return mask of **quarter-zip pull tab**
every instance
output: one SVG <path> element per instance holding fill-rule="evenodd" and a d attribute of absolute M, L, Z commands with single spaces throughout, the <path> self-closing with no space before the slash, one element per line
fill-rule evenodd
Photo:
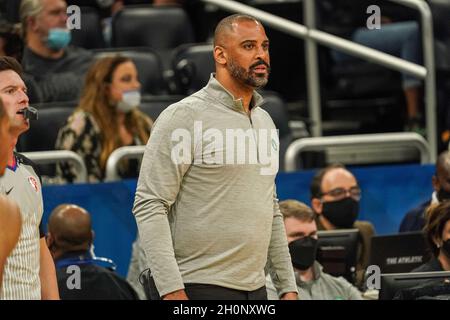
<path fill-rule="evenodd" d="M 256 157 L 258 165 L 260 163 L 259 150 L 259 143 L 257 135 L 253 126 L 253 122 L 251 116 L 251 109 L 250 112 L 248 114 L 250 125 L 250 129 L 252 130 L 253 136 L 255 142 L 256 152 Z"/>

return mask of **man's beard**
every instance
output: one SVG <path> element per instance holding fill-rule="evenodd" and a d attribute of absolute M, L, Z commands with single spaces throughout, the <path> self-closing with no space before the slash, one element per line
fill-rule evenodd
<path fill-rule="evenodd" d="M 247 85 L 257 89 L 262 88 L 267 84 L 268 80 L 268 76 L 270 73 L 270 67 L 265 63 L 261 60 L 260 62 L 254 64 L 247 70 L 235 62 L 235 60 L 231 59 L 228 64 L 228 69 L 232 76 L 234 78 L 242 82 Z M 267 73 L 263 74 L 259 74 L 254 73 L 253 69 L 261 64 L 266 65 L 267 69 Z"/>

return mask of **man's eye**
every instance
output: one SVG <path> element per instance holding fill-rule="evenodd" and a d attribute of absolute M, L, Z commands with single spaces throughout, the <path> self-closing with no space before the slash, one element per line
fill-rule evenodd
<path fill-rule="evenodd" d="M 244 47 L 246 49 L 251 49 L 255 46 L 252 44 L 245 44 Z"/>

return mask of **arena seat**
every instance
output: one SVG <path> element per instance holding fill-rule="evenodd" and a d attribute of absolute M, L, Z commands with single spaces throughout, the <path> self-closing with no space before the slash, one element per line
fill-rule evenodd
<path fill-rule="evenodd" d="M 138 71 L 138 76 L 142 87 L 141 88 L 142 94 L 162 94 L 166 92 L 166 87 L 163 75 L 163 69 L 160 57 L 157 53 L 149 48 L 110 48 L 106 49 L 94 50 L 95 58 L 98 59 L 119 54 L 132 59 L 136 66 Z"/>
<path fill-rule="evenodd" d="M 21 152 L 40 151 L 54 150 L 56 140 L 59 129 L 64 125 L 69 116 L 73 113 L 74 109 L 73 107 L 59 107 L 43 108 L 39 106 L 38 120 L 31 122 L 29 130 L 20 136 L 17 146 L 17 151 Z"/>
<path fill-rule="evenodd" d="M 50 108 L 39 109 L 39 119 L 31 122 L 30 129 L 20 136 L 19 140 L 16 146 L 18 152 L 46 151 L 55 150 L 55 144 L 59 130 L 65 124 L 67 119 L 72 113 L 74 109 L 73 107 L 54 107 Z M 54 177 L 56 168 L 54 164 L 48 164 L 44 165 L 37 165 L 40 174 L 45 180 L 48 177 Z"/>
<path fill-rule="evenodd" d="M 112 47 L 137 47 L 142 46 L 149 47 L 155 50 L 172 49 L 181 44 L 195 42 L 191 24 L 187 15 L 181 7 L 173 6 L 132 5 L 126 6 L 113 17 L 112 24 Z"/>
<path fill-rule="evenodd" d="M 81 11 L 81 23 L 82 25 L 80 29 L 75 29 L 71 30 L 72 35 L 72 39 L 71 44 L 77 46 L 87 49 L 105 48 L 105 41 L 103 37 L 102 27 L 101 25 L 100 16 L 98 12 L 95 8 L 91 7 L 80 7 Z"/>
<path fill-rule="evenodd" d="M 174 73 L 174 79 L 177 92 L 188 95 L 199 90 L 208 83 L 211 73 L 215 71 L 215 64 L 213 54 L 213 44 L 186 44 L 178 47 L 173 54 L 172 66 Z"/>
<path fill-rule="evenodd" d="M 158 96 L 143 96 L 140 108 L 142 112 L 143 112 L 155 121 L 161 112 L 170 105 L 179 101 L 185 97 L 181 95 L 160 95 Z"/>

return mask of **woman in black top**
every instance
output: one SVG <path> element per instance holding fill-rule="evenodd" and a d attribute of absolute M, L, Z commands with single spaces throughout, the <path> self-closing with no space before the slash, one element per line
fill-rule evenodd
<path fill-rule="evenodd" d="M 429 247 L 431 248 L 434 257 L 428 262 L 413 270 L 413 272 L 449 271 L 450 271 L 450 201 L 443 201 L 439 205 L 433 206 L 429 209 L 426 215 L 426 224 L 424 229 Z"/>

